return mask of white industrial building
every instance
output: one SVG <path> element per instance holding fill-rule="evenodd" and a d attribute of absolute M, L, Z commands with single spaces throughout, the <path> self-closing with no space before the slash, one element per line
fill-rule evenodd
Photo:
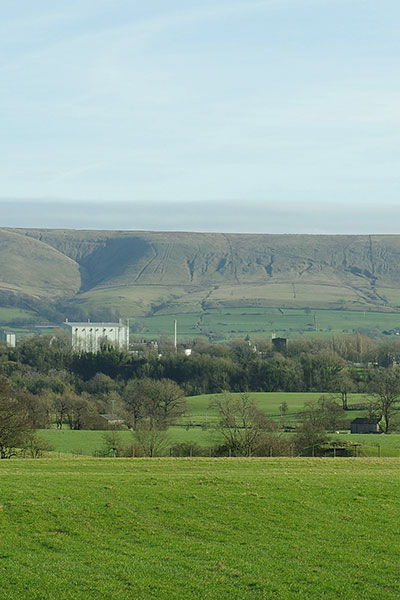
<path fill-rule="evenodd" d="M 117 323 L 105 323 L 79 322 L 70 322 L 66 320 L 63 326 L 69 331 L 72 349 L 77 352 L 90 352 L 97 353 L 101 348 L 102 344 L 110 344 L 123 349 L 129 349 L 129 326 L 121 322 Z"/>
<path fill-rule="evenodd" d="M 16 346 L 16 336 L 14 333 L 10 333 L 5 331 L 3 331 L 0 336 L 0 340 L 6 343 L 7 347 L 11 348 L 15 348 Z"/>

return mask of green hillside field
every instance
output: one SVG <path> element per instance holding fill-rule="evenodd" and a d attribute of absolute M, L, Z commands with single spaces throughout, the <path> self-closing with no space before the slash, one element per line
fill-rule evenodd
<path fill-rule="evenodd" d="M 393 600 L 400 596 L 399 556 L 400 514 L 400 463 L 398 459 L 97 459 L 0 461 L 0 518 L 1 526 L 0 553 L 1 596 L 3 600 L 102 600 L 181 600 L 290 600 L 294 599 Z"/>

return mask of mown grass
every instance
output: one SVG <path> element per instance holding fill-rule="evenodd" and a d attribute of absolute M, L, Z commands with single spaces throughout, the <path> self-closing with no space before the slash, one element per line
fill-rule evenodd
<path fill-rule="evenodd" d="M 400 594 L 399 558 L 400 510 L 400 462 L 395 459 L 91 459 L 76 460 L 0 461 L 0 525 L 0 571 L 2 600 L 97 600 L 101 599 L 214 600 L 287 600 L 302 598 L 309 600 L 333 599 L 354 600 L 397 599 Z"/>

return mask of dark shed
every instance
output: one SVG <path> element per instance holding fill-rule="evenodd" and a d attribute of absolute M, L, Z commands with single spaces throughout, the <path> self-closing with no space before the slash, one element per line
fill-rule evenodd
<path fill-rule="evenodd" d="M 359 434 L 372 433 L 379 433 L 379 428 L 378 423 L 376 419 L 360 418 L 355 418 L 351 423 L 351 433 L 355 434 L 355 433 Z"/>

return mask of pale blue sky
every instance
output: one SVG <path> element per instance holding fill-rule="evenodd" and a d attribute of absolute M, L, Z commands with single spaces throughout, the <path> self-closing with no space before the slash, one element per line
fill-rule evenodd
<path fill-rule="evenodd" d="M 54 0 L 2 0 L 0 7 L 0 182 L 0 216 L 2 225 L 17 226 L 170 229 L 281 232 L 400 232 L 395 219 L 400 188 L 400 116 L 399 37 L 400 3 L 396 0 Z"/>

